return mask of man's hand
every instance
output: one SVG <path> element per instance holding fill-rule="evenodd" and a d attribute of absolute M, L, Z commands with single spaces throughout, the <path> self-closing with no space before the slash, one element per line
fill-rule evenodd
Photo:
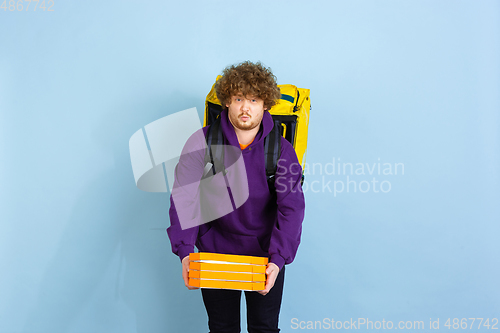
<path fill-rule="evenodd" d="M 267 264 L 266 272 L 267 278 L 266 282 L 265 289 L 261 291 L 257 291 L 262 295 L 266 295 L 274 285 L 278 274 L 280 270 L 278 266 L 271 262 Z"/>
<path fill-rule="evenodd" d="M 188 276 L 190 259 L 189 261 L 189 256 L 190 255 L 186 256 L 182 259 L 182 276 L 186 287 L 190 290 L 193 290 L 198 289 L 200 288 L 190 286 L 188 283 L 189 279 Z"/>

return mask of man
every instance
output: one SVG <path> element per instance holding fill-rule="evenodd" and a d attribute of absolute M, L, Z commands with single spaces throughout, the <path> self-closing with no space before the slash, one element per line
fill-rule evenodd
<path fill-rule="evenodd" d="M 248 332 L 279 332 L 278 321 L 283 289 L 285 265 L 293 261 L 300 242 L 301 227 L 305 209 L 305 202 L 301 187 L 301 179 L 302 171 L 295 152 L 290 143 L 281 136 L 281 153 L 275 178 L 276 189 L 270 189 L 265 172 L 264 140 L 273 128 L 272 118 L 268 111 L 280 97 L 275 77 L 270 70 L 259 63 L 245 62 L 225 68 L 215 87 L 217 96 L 223 108 L 220 118 L 220 126 L 226 145 L 236 147 L 243 158 L 248 184 L 248 198 L 244 204 L 227 214 L 208 223 L 203 223 L 190 228 L 181 228 L 178 211 L 171 196 L 170 220 L 172 224 L 167 230 L 172 246 L 172 251 L 180 257 L 182 264 L 182 275 L 187 289 L 196 289 L 188 285 L 189 253 L 194 252 L 194 245 L 201 252 L 208 252 L 269 257 L 269 262 L 266 271 L 267 278 L 265 290 L 256 292 L 245 291 L 247 307 Z M 240 332 L 240 306 L 241 290 L 202 289 L 202 296 L 208 315 L 210 332 Z M 199 179 L 204 172 L 203 152 L 196 155 L 186 154 L 181 157 L 176 169 L 176 183 L 174 187 L 179 186 L 183 175 L 190 174 Z M 208 126 L 203 129 L 203 136 L 207 135 Z"/>

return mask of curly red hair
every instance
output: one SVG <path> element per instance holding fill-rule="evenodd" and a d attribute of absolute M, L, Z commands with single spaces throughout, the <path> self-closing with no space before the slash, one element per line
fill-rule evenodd
<path fill-rule="evenodd" d="M 223 109 L 226 109 L 226 104 L 231 104 L 231 97 L 240 93 L 244 96 L 254 96 L 264 100 L 264 107 L 268 110 L 275 105 L 277 101 L 281 96 L 279 88 L 277 85 L 276 78 L 273 74 L 270 68 L 265 68 L 260 62 L 254 63 L 246 61 L 239 64 L 226 67 L 223 71 L 222 77 L 216 82 L 215 87 L 217 97 L 221 103 Z"/>

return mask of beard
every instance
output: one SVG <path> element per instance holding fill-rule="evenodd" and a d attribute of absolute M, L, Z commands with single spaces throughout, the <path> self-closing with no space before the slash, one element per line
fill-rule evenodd
<path fill-rule="evenodd" d="M 251 130 L 255 128 L 260 125 L 261 122 L 263 117 L 263 113 L 261 113 L 259 118 L 254 118 L 248 114 L 243 112 L 236 116 L 231 113 L 228 113 L 228 116 L 231 123 L 235 128 L 242 130 Z M 248 120 L 244 121 L 240 119 L 244 116 L 248 117 Z"/>

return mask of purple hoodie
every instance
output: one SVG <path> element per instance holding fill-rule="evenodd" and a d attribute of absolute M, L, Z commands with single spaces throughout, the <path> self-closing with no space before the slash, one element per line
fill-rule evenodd
<path fill-rule="evenodd" d="M 167 230 L 172 246 L 172 251 L 182 259 L 194 251 L 194 245 L 201 252 L 247 255 L 267 257 L 281 269 L 284 264 L 289 264 L 294 260 L 300 241 L 301 232 L 305 209 L 305 201 L 301 186 L 301 179 L 302 171 L 295 152 L 291 144 L 281 136 L 281 154 L 275 179 L 276 195 L 270 192 L 265 173 L 264 144 L 264 139 L 273 127 L 273 121 L 270 113 L 265 110 L 260 130 L 251 144 L 241 152 L 243 156 L 248 182 L 249 197 L 245 203 L 230 213 L 213 221 L 182 230 L 172 196 L 170 200 L 171 204 L 169 213 L 171 225 Z M 227 144 L 239 148 L 239 143 L 234 129 L 227 116 L 227 111 L 222 111 L 221 116 L 221 127 Z M 176 168 L 176 174 L 190 172 L 194 174 L 202 173 L 204 163 L 202 154 L 198 154 L 198 163 L 182 163 L 183 156 Z M 196 170 L 188 169 L 187 165 L 195 166 Z M 204 127 L 202 132 L 206 135 L 208 127 Z"/>

